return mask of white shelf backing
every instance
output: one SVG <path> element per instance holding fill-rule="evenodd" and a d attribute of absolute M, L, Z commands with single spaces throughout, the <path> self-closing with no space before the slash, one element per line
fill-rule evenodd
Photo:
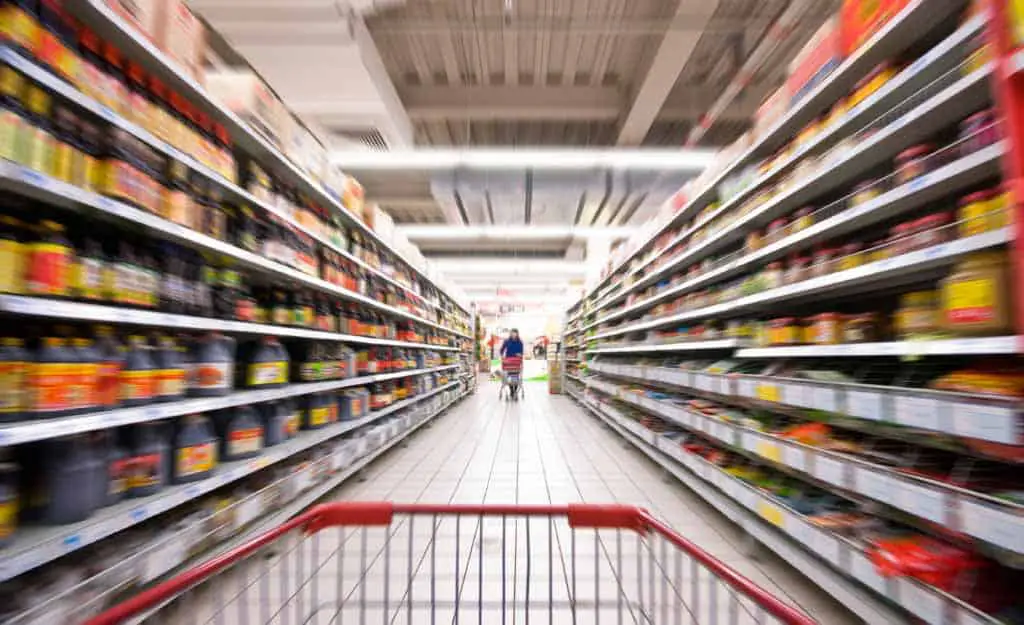
<path fill-rule="evenodd" d="M 223 397 L 186 399 L 174 402 L 154 404 L 135 408 L 125 408 L 50 419 L 37 419 L 0 425 L 0 447 L 16 445 L 46 439 L 134 424 L 161 420 L 191 414 L 213 411 L 238 406 L 262 403 L 369 384 L 376 382 L 427 374 L 455 369 L 457 364 L 439 367 L 411 370 L 328 381 L 291 384 L 281 388 L 258 390 L 239 390 Z"/>
<path fill-rule="evenodd" d="M 667 288 L 652 296 L 612 312 L 588 325 L 588 329 L 649 308 L 661 302 L 754 268 L 760 265 L 782 257 L 791 252 L 831 238 L 835 238 L 860 228 L 874 224 L 915 209 L 1000 173 L 1001 160 L 1007 149 L 1006 142 L 999 142 L 962 158 L 957 159 L 908 183 L 885 192 L 878 197 L 858 206 L 839 213 L 798 232 L 677 285 Z M 692 256 L 703 250 L 705 242 L 681 254 L 679 258 Z M 678 266 L 679 262 L 672 260 L 667 265 Z"/>
<path fill-rule="evenodd" d="M 212 318 L 183 315 L 55 299 L 10 295 L 0 295 L 0 313 L 54 319 L 74 320 L 201 331 L 217 331 L 233 334 L 270 335 L 291 338 L 303 338 L 322 341 L 354 343 L 352 344 L 389 346 L 440 351 L 456 351 L 460 348 L 358 336 L 295 327 L 222 320 Z"/>
<path fill-rule="evenodd" d="M 629 333 L 659 328 L 685 321 L 717 317 L 725 313 L 734 314 L 749 310 L 763 310 L 770 304 L 824 295 L 850 295 L 885 285 L 889 282 L 910 275 L 953 264 L 963 256 L 974 252 L 1006 244 L 1013 239 L 1013 230 L 1008 227 L 951 241 L 897 256 L 872 262 L 850 269 L 812 278 L 730 301 L 643 322 L 615 328 L 595 335 L 592 339 L 597 340 Z"/>
<path fill-rule="evenodd" d="M 276 446 L 266 448 L 259 457 L 249 460 L 222 464 L 211 478 L 190 484 L 168 486 L 158 493 L 149 497 L 128 500 L 102 509 L 83 522 L 65 526 L 19 528 L 11 544 L 0 551 L 0 582 L 8 580 L 195 499 L 222 486 L 236 481 L 321 443 L 373 422 L 383 417 L 456 386 L 459 382 L 453 382 L 428 392 L 397 403 L 362 419 L 338 423 L 319 430 L 301 432 L 298 437 Z"/>
<path fill-rule="evenodd" d="M 907 621 L 879 599 L 883 597 L 930 625 L 946 625 L 996 623 L 994 619 L 937 589 L 906 578 L 882 578 L 858 545 L 816 526 L 806 518 L 765 493 L 733 477 L 710 462 L 682 450 L 678 443 L 635 424 L 610 407 L 582 401 L 584 405 L 648 457 L 668 470 L 696 493 L 732 519 L 737 520 L 757 540 L 790 562 L 813 564 L 808 567 L 798 567 L 807 577 L 824 588 L 866 622 L 881 625 Z M 849 585 L 854 579 L 863 586 Z"/>
<path fill-rule="evenodd" d="M 356 292 L 351 291 L 260 256 L 123 203 L 79 188 L 9 161 L 2 161 L 0 165 L 0 188 L 13 191 L 53 205 L 71 209 L 85 208 L 146 227 L 148 233 L 156 237 L 223 255 L 247 267 L 278 278 L 286 279 L 313 289 L 370 307 L 393 316 L 413 321 L 467 339 L 467 335 L 398 308 L 384 304 Z"/>
<path fill-rule="evenodd" d="M 378 234 L 342 206 L 335 196 L 302 171 L 275 146 L 252 130 L 247 124 L 209 95 L 195 79 L 184 74 L 181 69 L 150 41 L 122 19 L 102 0 L 84 0 L 75 6 L 75 16 L 80 18 L 103 39 L 117 46 L 129 60 L 137 63 L 150 73 L 160 78 L 169 86 L 195 104 L 200 104 L 204 111 L 210 113 L 215 120 L 224 125 L 231 137 L 233 145 L 256 159 L 268 171 L 284 177 L 299 188 L 312 194 L 317 201 L 334 209 L 346 218 L 349 226 L 354 226 L 412 269 L 423 279 L 443 293 L 444 289 L 380 238 Z M 471 312 L 450 297 L 448 298 L 467 315 Z"/>
<path fill-rule="evenodd" d="M 625 256 L 610 272 L 590 289 L 573 308 L 590 298 L 640 254 L 648 250 L 651 244 L 669 228 L 691 216 L 712 202 L 717 196 L 717 188 L 725 178 L 760 154 L 769 154 L 796 135 L 798 131 L 841 97 L 846 95 L 850 85 L 855 83 L 877 65 L 899 55 L 932 26 L 963 7 L 962 0 L 913 0 L 816 87 L 807 94 L 769 130 L 764 133 L 742 154 L 690 198 L 685 207 L 650 235 L 647 240 Z"/>
<path fill-rule="evenodd" d="M 803 473 L 843 490 L 859 494 L 950 529 L 954 532 L 967 534 L 1019 555 L 1024 555 L 1024 507 L 989 496 L 936 481 L 904 474 L 886 467 L 791 441 L 769 434 L 690 411 L 680 405 L 651 399 L 636 393 L 624 392 L 617 385 L 600 382 L 591 386 L 687 429 L 701 433 L 731 447 L 740 448 L 765 459 Z M 835 412 L 845 402 L 838 389 L 810 384 L 776 384 L 771 378 L 759 380 L 741 378 L 736 384 L 743 389 L 740 396 L 755 398 L 785 398 L 787 403 Z M 687 382 L 684 386 L 718 393 L 729 380 L 723 376 L 669 370 L 655 379 L 662 381 L 680 379 Z M 937 393 L 914 396 L 909 389 L 902 398 L 896 397 L 888 405 L 901 414 L 902 402 L 931 402 L 937 409 L 942 404 Z M 949 409 L 959 405 L 965 408 L 970 404 L 950 404 Z M 604 368 L 598 366 L 597 371 L 607 373 Z M 985 413 L 970 416 L 985 418 Z"/>

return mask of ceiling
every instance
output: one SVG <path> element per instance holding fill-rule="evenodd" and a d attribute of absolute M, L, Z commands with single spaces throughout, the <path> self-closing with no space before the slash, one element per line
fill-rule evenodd
<path fill-rule="evenodd" d="M 190 4 L 219 33 L 210 39 L 212 62 L 234 65 L 248 62 L 329 149 L 394 151 L 428 147 L 533 146 L 562 147 L 721 147 L 744 133 L 760 102 L 780 83 L 793 56 L 838 4 L 838 0 L 190 0 Z M 441 226 L 636 226 L 649 220 L 695 171 L 540 168 L 485 170 L 460 167 L 398 170 L 359 169 L 341 165 L 363 183 L 370 201 L 375 201 L 400 224 L 435 224 Z M 418 242 L 428 257 L 457 259 L 448 271 L 458 273 L 466 257 L 563 259 L 567 264 L 587 260 L 587 241 L 572 235 L 541 239 L 434 237 Z M 548 272 L 549 282 L 528 287 L 542 298 L 582 279 Z M 509 276 L 500 271 L 482 280 L 496 285 Z"/>

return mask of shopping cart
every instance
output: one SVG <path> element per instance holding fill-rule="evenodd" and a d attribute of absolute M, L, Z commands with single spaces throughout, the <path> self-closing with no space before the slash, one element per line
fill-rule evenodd
<path fill-rule="evenodd" d="M 524 391 L 522 381 L 522 375 L 523 359 L 521 355 L 514 357 L 507 357 L 502 360 L 502 382 L 499 392 L 499 399 L 504 395 L 511 400 L 515 400 L 524 397 Z"/>
<path fill-rule="evenodd" d="M 435 505 L 359 502 L 339 502 L 318 506 L 244 545 L 142 593 L 88 621 L 86 625 L 112 625 L 142 620 L 171 625 L 196 623 L 314 625 L 357 623 L 556 623 L 761 624 L 814 625 L 813 620 L 769 594 L 638 508 L 618 505 L 519 506 L 515 505 Z"/>

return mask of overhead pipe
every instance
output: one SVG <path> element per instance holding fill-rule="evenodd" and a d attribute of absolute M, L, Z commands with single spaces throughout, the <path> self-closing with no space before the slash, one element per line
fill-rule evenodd
<path fill-rule="evenodd" d="M 768 29 L 761 40 L 730 82 L 689 133 L 684 145 L 688 147 L 695 145 L 739 94 L 748 87 L 753 78 L 759 73 L 765 64 L 799 25 L 802 18 L 815 4 L 814 0 L 794 0 Z"/>

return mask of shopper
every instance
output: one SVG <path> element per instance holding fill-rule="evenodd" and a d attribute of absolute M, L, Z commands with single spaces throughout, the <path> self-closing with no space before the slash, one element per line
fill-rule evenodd
<path fill-rule="evenodd" d="M 511 329 L 508 338 L 502 343 L 499 354 L 500 353 L 501 358 L 508 358 L 517 356 L 522 357 L 524 352 L 524 347 L 517 329 Z"/>

